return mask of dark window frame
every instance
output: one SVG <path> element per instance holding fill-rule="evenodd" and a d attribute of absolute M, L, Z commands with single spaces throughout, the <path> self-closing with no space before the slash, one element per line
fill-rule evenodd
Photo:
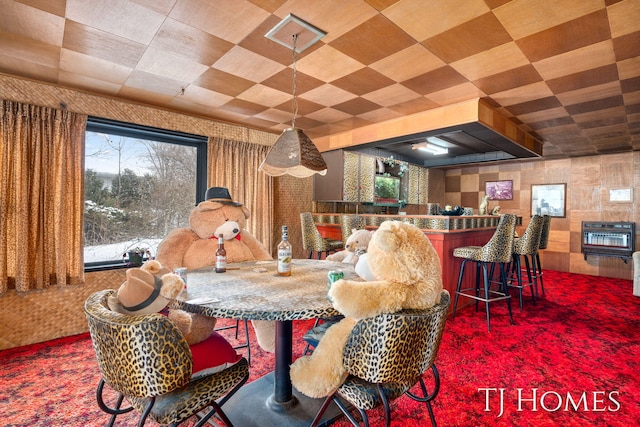
<path fill-rule="evenodd" d="M 196 151 L 196 204 L 204 200 L 207 187 L 207 159 L 208 137 L 199 135 L 153 127 L 146 126 L 96 117 L 87 117 L 86 132 L 97 132 L 127 137 L 195 147 Z M 99 261 L 84 264 L 84 272 L 90 272 L 126 268 L 127 264 L 122 261 Z"/>

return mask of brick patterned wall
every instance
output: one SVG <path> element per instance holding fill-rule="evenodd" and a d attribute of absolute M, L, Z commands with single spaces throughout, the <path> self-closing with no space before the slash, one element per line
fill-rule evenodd
<path fill-rule="evenodd" d="M 553 184 L 566 183 L 566 218 L 552 218 L 549 245 L 541 254 L 543 266 L 548 269 L 606 277 L 632 279 L 632 265 L 617 258 L 591 256 L 585 261 L 581 251 L 581 224 L 583 220 L 606 221 L 626 221 L 640 223 L 640 152 L 584 157 L 572 159 L 537 161 L 481 166 L 472 166 L 446 170 L 445 176 L 445 190 L 444 203 L 477 208 L 485 191 L 485 181 L 513 180 L 513 200 L 504 201 L 490 201 L 489 208 L 500 205 L 502 213 L 514 213 L 523 217 L 523 225 L 518 230 L 521 234 L 528 224 L 531 213 L 531 184 Z M 634 197 L 631 203 L 609 203 L 609 189 L 632 188 Z M 636 233 L 636 249 L 640 250 L 639 229 Z"/>

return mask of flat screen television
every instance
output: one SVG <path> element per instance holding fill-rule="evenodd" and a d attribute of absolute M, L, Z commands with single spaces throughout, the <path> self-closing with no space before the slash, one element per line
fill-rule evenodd
<path fill-rule="evenodd" d="M 400 178 L 391 176 L 375 175 L 374 180 L 374 202 L 379 203 L 396 204 L 399 202 L 401 185 Z"/>

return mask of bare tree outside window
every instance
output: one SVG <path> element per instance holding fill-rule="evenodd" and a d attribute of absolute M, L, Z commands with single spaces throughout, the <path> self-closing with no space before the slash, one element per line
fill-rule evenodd
<path fill-rule="evenodd" d="M 88 131 L 85 140 L 85 210 L 84 219 L 85 263 L 122 261 L 125 253 L 135 248 L 148 249 L 152 256 L 156 253 L 158 243 L 174 228 L 188 226 L 188 217 L 196 202 L 197 160 L 197 148 L 194 146 Z"/>

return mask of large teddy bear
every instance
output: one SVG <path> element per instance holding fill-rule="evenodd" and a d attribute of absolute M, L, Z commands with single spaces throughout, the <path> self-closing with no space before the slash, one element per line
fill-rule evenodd
<path fill-rule="evenodd" d="M 360 256 L 367 252 L 369 243 L 370 242 L 373 231 L 361 230 L 353 229 L 351 234 L 345 243 L 345 250 L 337 252 L 326 257 L 327 261 L 333 261 L 353 264 L 356 265 Z"/>
<path fill-rule="evenodd" d="M 271 256 L 264 245 L 245 229 L 246 221 L 250 215 L 250 211 L 240 203 L 233 201 L 227 188 L 221 187 L 210 187 L 206 193 L 205 200 L 199 203 L 192 211 L 189 218 L 189 228 L 179 228 L 172 231 L 159 245 L 156 259 L 169 268 L 185 267 L 189 270 L 215 266 L 215 255 L 218 245 L 218 236 L 223 236 L 227 259 L 227 263 L 232 263 L 257 260 L 272 260 Z M 273 322 L 263 321 L 252 321 L 259 345 L 266 351 L 275 352 L 275 330 Z"/>
<path fill-rule="evenodd" d="M 439 257 L 428 238 L 414 225 L 398 221 L 385 221 L 372 236 L 366 256 L 361 257 L 358 267 L 366 261 L 368 273 L 361 276 L 369 281 L 339 280 L 332 285 L 328 295 L 336 309 L 346 317 L 328 328 L 311 355 L 300 357 L 291 366 L 291 379 L 294 386 L 302 393 L 313 398 L 319 398 L 327 396 L 334 392 L 348 376 L 342 362 L 343 354 L 347 339 L 357 320 L 385 313 L 392 313 L 411 308 L 422 309 L 431 307 L 439 302 L 442 289 L 442 274 Z M 360 274 L 361 268 L 355 269 Z"/>
<path fill-rule="evenodd" d="M 162 265 L 156 260 L 149 260 L 139 268 L 131 268 L 126 271 L 126 278 L 114 295 L 110 296 L 107 302 L 110 309 L 123 314 L 140 315 L 158 313 L 165 313 L 176 325 L 189 345 L 192 352 L 193 373 L 214 372 L 225 368 L 237 362 L 241 358 L 224 338 L 213 330 L 217 319 L 172 308 L 167 311 L 166 309 L 170 304 L 183 290 L 184 284 L 181 278 Z"/>

